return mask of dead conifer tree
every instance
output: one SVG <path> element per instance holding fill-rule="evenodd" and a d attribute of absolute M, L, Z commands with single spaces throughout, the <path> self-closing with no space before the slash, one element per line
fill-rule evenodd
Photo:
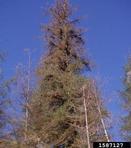
<path fill-rule="evenodd" d="M 14 80 L 12 88 L 12 93 L 16 95 L 13 95 L 16 97 L 12 98 L 10 107 L 12 111 L 12 115 L 9 120 L 10 124 L 11 128 L 12 126 L 12 132 L 11 130 L 12 136 L 12 143 L 15 142 L 14 147 L 28 147 L 29 139 L 29 127 L 30 129 L 29 120 L 30 104 L 31 98 L 32 86 L 31 64 L 31 54 L 30 49 L 25 49 L 26 54 L 27 52 L 28 57 L 27 66 L 25 66 L 22 64 L 17 65 L 16 69 L 16 73 L 14 77 L 13 78 Z"/>
<path fill-rule="evenodd" d="M 90 62 L 84 56 L 84 48 L 83 31 L 77 27 L 78 20 L 71 20 L 72 10 L 69 4 L 68 0 L 57 0 L 55 6 L 50 9 L 51 19 L 49 24 L 42 26 L 45 34 L 44 38 L 47 44 L 47 54 L 41 58 L 40 64 L 37 70 L 38 81 L 38 85 L 32 96 L 31 109 L 31 120 L 30 124 L 32 128 L 32 136 L 34 140 L 32 138 L 32 145 L 42 145 L 48 148 L 48 147 L 52 146 L 57 147 L 63 146 L 62 147 L 82 148 L 91 147 L 91 142 L 96 141 L 106 140 L 102 127 L 100 114 L 98 114 L 98 105 L 96 102 L 96 95 L 89 80 L 88 80 L 81 74 L 83 70 L 90 70 Z M 87 87 L 83 87 L 84 84 L 87 84 Z M 102 113 L 103 116 L 103 110 Z"/>
<path fill-rule="evenodd" d="M 121 95 L 123 99 L 122 105 L 125 110 L 127 113 L 127 115 L 123 117 L 122 118 L 122 125 L 121 129 L 123 138 L 127 141 L 131 141 L 131 56 L 129 56 L 128 61 L 128 62 L 125 67 L 125 77 L 123 82 L 124 86 L 124 90 L 123 91 L 121 94 Z"/>
<path fill-rule="evenodd" d="M 38 69 L 38 87 L 34 93 L 32 103 L 32 111 L 31 115 L 32 119 L 31 125 L 32 123 L 33 130 L 36 135 L 37 143 L 41 143 L 46 144 L 46 147 L 53 145 L 53 146 L 58 147 L 62 146 L 65 147 L 74 147 L 74 148 L 87 146 L 87 143 L 83 144 L 81 136 L 86 137 L 86 133 L 83 133 L 83 127 L 85 127 L 85 116 L 83 104 L 83 98 L 82 94 L 81 89 L 86 79 L 80 74 L 86 67 L 89 71 L 89 61 L 84 58 L 84 41 L 82 36 L 83 34 L 82 30 L 77 27 L 78 20 L 71 20 L 70 17 L 72 13 L 72 10 L 67 0 L 57 0 L 55 6 L 50 9 L 51 18 L 51 22 L 47 25 L 43 27 L 45 34 L 45 40 L 46 38 L 48 52 L 46 56 L 41 59 L 40 65 Z"/>
<path fill-rule="evenodd" d="M 87 112 L 87 106 L 86 99 L 87 101 L 86 97 L 85 92 L 86 85 L 84 85 L 82 89 L 83 89 L 83 100 L 84 104 L 83 102 L 84 105 L 85 115 L 86 129 L 87 143 L 88 148 L 91 148 L 90 144 L 90 140 L 89 129 L 88 117 Z"/>
<path fill-rule="evenodd" d="M 107 130 L 107 126 L 104 121 L 104 119 L 108 117 L 108 115 L 109 115 L 107 111 L 104 107 L 102 103 L 102 101 L 95 82 L 94 80 L 88 80 L 88 82 L 86 86 L 85 87 L 86 104 L 87 109 L 88 125 L 89 125 L 88 128 L 90 143 L 92 142 L 99 141 L 104 141 L 109 142 L 109 138 L 110 140 Z"/>

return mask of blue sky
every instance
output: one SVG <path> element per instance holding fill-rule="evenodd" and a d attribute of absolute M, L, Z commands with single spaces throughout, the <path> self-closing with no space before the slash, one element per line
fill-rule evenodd
<path fill-rule="evenodd" d="M 119 92 L 122 88 L 123 67 L 126 62 L 127 57 L 131 51 L 131 28 L 130 30 L 131 22 L 131 0 L 73 0 L 70 2 L 78 8 L 74 16 L 78 16 L 82 17 L 80 25 L 86 29 L 88 29 L 88 31 L 85 35 L 86 46 L 88 55 L 94 64 L 95 62 L 95 67 L 91 74 L 98 80 L 103 95 L 106 101 L 105 102 L 109 109 L 113 114 L 113 123 L 116 122 L 113 129 L 114 139 L 112 140 L 123 140 L 119 135 L 118 127 L 119 123 L 117 119 L 123 112 L 120 107 L 120 101 Z M 6 77 L 10 77 L 14 74 L 16 65 L 21 62 L 25 64 L 27 63 L 27 56 L 22 49 L 29 48 L 33 50 L 32 55 L 32 65 L 37 65 L 39 61 L 40 55 L 45 51 L 43 42 L 40 38 L 41 34 L 40 28 L 40 24 L 47 21 L 47 14 L 44 16 L 43 9 L 47 8 L 48 5 L 52 4 L 53 0 L 0 0 L 0 49 L 7 51 L 7 57 L 4 66 Z"/>

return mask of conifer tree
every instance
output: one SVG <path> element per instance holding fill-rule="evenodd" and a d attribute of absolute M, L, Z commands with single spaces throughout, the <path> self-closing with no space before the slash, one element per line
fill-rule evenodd
<path fill-rule="evenodd" d="M 7 121 L 7 116 L 6 112 L 7 104 L 9 103 L 9 99 L 8 101 L 7 97 L 9 89 L 9 81 L 5 80 L 4 81 L 3 72 L 2 64 L 4 60 L 4 54 L 2 51 L 0 54 L 0 147 L 5 145 L 7 138 L 7 134 L 4 130 L 7 124 L 8 120 Z"/>
<path fill-rule="evenodd" d="M 84 48 L 84 41 L 82 35 L 83 33 L 81 29 L 77 28 L 76 24 L 79 20 L 72 20 L 70 19 L 72 11 L 67 0 L 57 0 L 55 6 L 50 9 L 51 16 L 52 20 L 47 26 L 43 26 L 45 34 L 45 38 L 47 42 L 48 53 L 41 61 L 40 65 L 38 69 L 39 82 L 38 87 L 36 91 L 33 95 L 32 108 L 32 115 L 31 113 L 33 129 L 37 134 L 38 144 L 40 140 L 50 146 L 51 145 L 58 147 L 61 145 L 65 147 L 77 147 L 81 146 L 81 131 L 84 124 L 83 101 L 81 89 L 86 79 L 80 74 L 85 68 L 89 69 L 89 61 L 84 58 L 83 50 Z"/>
<path fill-rule="evenodd" d="M 100 94 L 100 92 L 95 81 L 96 80 L 88 79 L 88 83 L 85 86 L 85 95 L 87 111 L 88 125 L 90 127 L 88 127 L 90 142 L 100 141 L 104 141 L 109 142 L 111 137 L 109 136 L 108 132 L 109 124 L 107 127 L 107 120 L 105 123 L 106 118 L 109 117 L 109 114 L 104 106 L 103 101 L 102 103 L 102 98 Z"/>
<path fill-rule="evenodd" d="M 88 99 L 87 94 L 85 94 L 87 104 L 90 99 L 93 99 L 92 104 L 89 103 L 87 107 L 83 102 L 83 93 L 82 88 L 84 84 L 88 84 L 91 82 L 81 75 L 85 69 L 90 71 L 90 64 L 89 60 L 85 58 L 84 53 L 84 46 L 83 33 L 82 29 L 77 27 L 78 19 L 71 20 L 72 10 L 69 4 L 68 0 L 57 0 L 55 6 L 50 9 L 51 19 L 50 23 L 48 25 L 44 25 L 43 28 L 45 34 L 44 38 L 47 44 L 47 55 L 43 56 L 40 62 L 40 65 L 37 71 L 38 81 L 38 85 L 32 96 L 31 108 L 30 119 L 30 130 L 32 131 L 32 135 L 30 138 L 31 144 L 43 145 L 46 147 L 50 147 L 51 145 L 57 147 L 63 146 L 64 147 L 72 147 L 76 148 L 83 147 L 89 147 L 86 138 L 86 121 L 85 119 L 86 111 L 88 111 L 89 117 L 88 121 L 89 125 L 89 135 L 91 140 L 90 142 L 103 140 L 107 141 L 105 137 L 104 132 L 101 132 L 102 126 L 100 119 L 103 117 L 103 110 L 101 116 L 100 113 L 97 121 L 96 119 L 98 112 L 98 107 L 95 101 L 99 98 L 92 95 L 92 97 Z M 92 129 L 91 123 L 94 127 Z M 91 122 L 92 119 L 95 122 Z M 88 106 L 92 105 L 90 108 Z M 91 88 L 87 88 L 87 90 Z"/>
<path fill-rule="evenodd" d="M 30 49 L 26 49 L 25 51 L 27 52 L 28 56 L 28 62 L 27 66 L 25 66 L 22 64 L 17 65 L 16 72 L 15 76 L 13 77 L 14 81 L 14 84 L 12 89 L 13 91 L 16 95 L 15 99 L 12 99 L 12 103 L 10 107 L 11 108 L 12 108 L 14 113 L 13 116 L 10 117 L 10 123 L 12 127 L 12 141 L 14 142 L 13 147 L 21 147 L 28 148 L 28 143 L 29 129 L 28 131 L 29 123 L 29 119 L 30 103 L 31 90 L 33 86 L 31 86 L 33 82 L 30 81 L 34 81 L 33 80 L 31 76 L 31 56 Z M 10 142 L 11 144 L 13 143 L 11 142 Z M 19 115 L 20 117 L 17 116 Z M 15 93 L 14 91 L 15 89 Z"/>
<path fill-rule="evenodd" d="M 126 141 L 131 141 L 131 57 L 129 57 L 127 65 L 125 67 L 125 75 L 124 86 L 124 90 L 122 94 L 124 105 L 123 105 L 126 111 L 127 111 L 127 115 L 123 118 L 123 122 L 122 131 L 124 138 Z"/>
<path fill-rule="evenodd" d="M 13 88 L 15 89 L 15 93 L 16 95 L 15 99 L 12 100 L 12 105 L 10 106 L 13 110 L 14 113 L 12 117 L 11 115 L 10 121 L 12 128 L 13 126 L 12 135 L 13 139 L 16 139 L 14 140 L 15 144 L 13 146 L 15 145 L 17 147 L 27 147 L 28 139 L 28 121 L 29 103 L 29 96 L 30 90 L 28 89 L 29 87 L 29 83 L 28 78 L 29 80 L 29 74 L 26 68 L 22 65 L 18 65 L 17 67 L 16 74 L 14 78 L 14 84 Z M 20 117 L 17 116 L 19 115 Z M 15 106 L 17 107 L 14 107 Z"/>
<path fill-rule="evenodd" d="M 0 82 L 0 145 L 4 137 L 4 134 L 3 130 L 5 126 L 5 120 L 6 122 L 5 117 L 5 109 L 4 111 L 5 104 L 5 100 L 2 98 L 5 97 L 5 90 L 3 88 L 3 82 Z"/>

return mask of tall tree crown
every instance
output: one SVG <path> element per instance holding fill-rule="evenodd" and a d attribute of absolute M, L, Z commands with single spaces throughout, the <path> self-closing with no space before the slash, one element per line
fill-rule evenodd
<path fill-rule="evenodd" d="M 52 144 L 57 147 L 63 146 L 66 147 L 87 147 L 85 136 L 85 118 L 83 102 L 83 97 L 82 88 L 84 84 L 90 82 L 80 73 L 86 68 L 90 69 L 90 64 L 89 60 L 84 57 L 84 44 L 83 33 L 81 29 L 76 25 L 79 21 L 78 19 L 74 20 L 71 19 L 72 9 L 69 4 L 68 0 L 57 0 L 54 7 L 50 8 L 51 20 L 47 25 L 43 25 L 43 30 L 45 34 L 45 38 L 47 45 L 47 54 L 41 59 L 40 64 L 38 68 L 38 78 L 39 78 L 37 91 L 36 89 L 33 95 L 31 119 L 32 117 L 32 126 L 35 132 L 38 139 L 45 144 L 49 146 Z M 94 119 L 96 112 L 95 111 L 89 116 Z M 93 126 L 91 129 L 93 129 L 93 136 L 96 131 Z M 100 137 L 97 134 L 95 137 L 96 138 Z M 95 100 L 94 98 L 92 95 L 92 99 Z M 95 102 L 94 100 L 90 102 Z M 97 121 L 101 122 L 99 121 L 100 117 Z"/>
<path fill-rule="evenodd" d="M 47 42 L 48 51 L 48 55 L 47 56 L 44 60 L 45 60 L 44 63 L 48 65 L 48 64 L 52 63 L 53 68 L 55 63 L 55 65 L 59 70 L 64 71 L 70 71 L 71 69 L 75 71 L 73 72 L 78 72 L 85 66 L 89 68 L 89 61 L 84 59 L 84 56 L 82 55 L 83 51 L 84 40 L 83 39 L 83 34 L 82 30 L 76 27 L 75 24 L 79 21 L 77 20 L 73 20 L 73 22 L 70 18 L 71 12 L 72 14 L 71 9 L 67 0 L 57 0 L 56 3 L 56 4 L 52 9 L 51 7 L 50 12 L 52 17 L 52 21 L 49 24 L 45 26 L 46 25 L 43 26 L 45 34 L 45 38 Z"/>

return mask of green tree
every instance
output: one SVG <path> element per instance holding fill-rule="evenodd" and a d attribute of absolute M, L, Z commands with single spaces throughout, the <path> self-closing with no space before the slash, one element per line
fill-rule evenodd
<path fill-rule="evenodd" d="M 125 139 L 125 140 L 130 141 L 131 141 L 131 57 L 129 57 L 127 65 L 125 67 L 125 73 L 124 86 L 124 90 L 122 94 L 124 105 L 123 104 L 125 111 L 126 109 L 127 114 L 123 119 L 123 121 L 122 132 Z"/>

